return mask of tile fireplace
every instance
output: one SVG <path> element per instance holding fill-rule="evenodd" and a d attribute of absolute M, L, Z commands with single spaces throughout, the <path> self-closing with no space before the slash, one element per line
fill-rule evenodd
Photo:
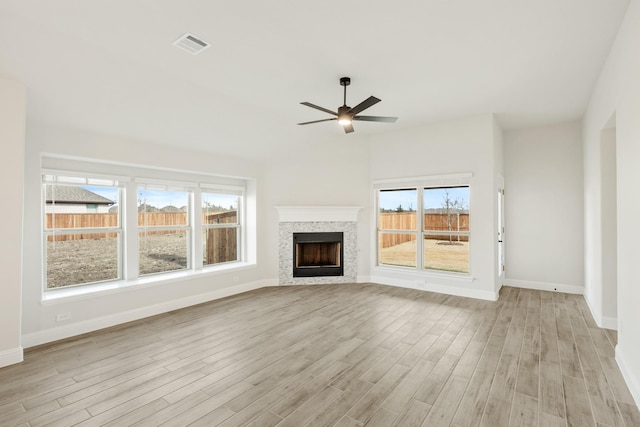
<path fill-rule="evenodd" d="M 360 207 L 276 207 L 279 213 L 279 284 L 288 284 L 354 283 L 357 279 L 358 250 L 357 239 L 357 218 Z"/>

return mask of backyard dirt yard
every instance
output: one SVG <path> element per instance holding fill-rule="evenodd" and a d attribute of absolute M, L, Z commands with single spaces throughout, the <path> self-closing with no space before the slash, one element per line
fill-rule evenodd
<path fill-rule="evenodd" d="M 468 272 L 469 266 L 469 242 L 453 242 L 456 244 L 450 245 L 448 241 L 443 241 L 428 239 L 424 239 L 424 246 L 425 268 L 457 272 Z M 389 265 L 407 266 L 416 267 L 416 241 L 410 241 L 380 250 L 380 262 Z"/>
<path fill-rule="evenodd" d="M 116 279 L 118 275 L 117 270 L 117 238 L 104 238 L 102 239 L 88 239 L 53 242 L 47 242 L 47 288 L 53 288 L 68 285 Z M 176 234 L 160 234 L 143 237 L 140 243 L 140 273 L 145 274 L 182 269 L 186 267 L 186 239 L 184 235 Z"/>

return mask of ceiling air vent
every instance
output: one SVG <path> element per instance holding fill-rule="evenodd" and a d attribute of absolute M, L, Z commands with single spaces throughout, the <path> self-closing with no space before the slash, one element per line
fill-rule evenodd
<path fill-rule="evenodd" d="M 192 35 L 193 34 L 186 33 L 171 44 L 186 51 L 194 55 L 196 55 L 200 53 L 204 50 L 211 46 L 210 44 Z"/>

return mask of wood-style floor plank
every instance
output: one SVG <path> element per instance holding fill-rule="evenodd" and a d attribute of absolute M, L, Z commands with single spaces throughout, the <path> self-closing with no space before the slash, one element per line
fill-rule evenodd
<path fill-rule="evenodd" d="M 563 385 L 566 397 L 566 402 L 567 422 L 568 426 L 591 426 L 595 425 L 587 393 L 585 384 L 583 380 L 568 376 L 563 376 Z"/>
<path fill-rule="evenodd" d="M 432 407 L 422 426 L 448 426 L 453 418 L 464 393 L 467 381 L 463 378 L 451 375 Z"/>
<path fill-rule="evenodd" d="M 452 424 L 459 427 L 466 427 L 478 425 L 482 416 L 488 397 L 489 393 L 494 377 L 494 373 L 477 370 L 468 384 L 463 397 L 453 419 Z"/>
<path fill-rule="evenodd" d="M 527 395 L 516 392 L 514 397 L 514 401 L 512 406 L 510 419 L 509 422 L 509 427 L 536 427 L 538 423 L 538 404 L 537 399 Z"/>
<path fill-rule="evenodd" d="M 275 287 L 257 290 L 27 350 L 24 363 L 0 369 L 0 426 L 161 426 L 364 426 L 536 426 L 640 426 L 640 414 L 614 360 L 617 333 L 597 328 L 581 296 L 506 287 L 501 290 L 499 302 L 492 302 L 372 284 Z"/>
<path fill-rule="evenodd" d="M 407 407 L 405 411 L 396 419 L 395 425 L 401 427 L 417 427 L 422 425 L 428 414 L 432 406 L 428 404 L 415 400 L 413 400 Z"/>
<path fill-rule="evenodd" d="M 540 366 L 540 384 L 539 397 L 540 411 L 550 415 L 554 415 L 564 419 L 565 417 L 565 406 L 563 392 L 561 369 L 559 365 L 542 362 Z"/>

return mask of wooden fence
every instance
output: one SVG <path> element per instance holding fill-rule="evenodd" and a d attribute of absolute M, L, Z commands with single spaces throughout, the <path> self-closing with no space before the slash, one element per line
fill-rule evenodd
<path fill-rule="evenodd" d="M 53 228 L 55 219 L 55 229 L 109 228 L 118 226 L 118 215 L 114 213 L 99 214 L 95 213 L 83 213 L 73 214 L 67 213 L 55 214 L 47 213 L 46 218 L 46 229 Z M 237 234 L 235 228 L 216 228 L 207 230 L 206 243 L 206 263 L 209 264 L 237 260 Z M 176 232 L 171 230 L 152 230 L 151 227 L 187 225 L 187 212 L 154 212 L 152 213 L 138 213 L 138 225 L 150 227 L 144 232 L 149 235 L 158 234 L 170 234 Z M 89 239 L 109 238 L 117 237 L 115 233 L 76 233 L 72 234 L 49 236 L 48 241 L 63 241 Z M 237 212 L 220 212 L 207 215 L 203 213 L 203 224 L 225 224 L 237 222 Z"/>
<path fill-rule="evenodd" d="M 426 230 L 443 231 L 449 231 L 448 220 L 451 220 L 451 231 L 469 232 L 469 214 L 465 213 L 448 215 L 443 213 L 428 213 L 424 215 L 424 227 Z M 389 213 L 380 213 L 380 228 L 388 230 L 416 230 L 416 212 L 393 212 Z M 406 242 L 415 240 L 415 235 L 411 234 L 392 234 L 386 233 L 381 236 L 381 247 L 385 248 Z M 449 240 L 449 235 L 426 235 L 427 238 L 438 240 Z M 452 236 L 452 240 L 459 241 L 468 241 L 468 236 Z"/>
<path fill-rule="evenodd" d="M 206 245 L 206 264 L 212 264 L 237 260 L 237 232 L 236 228 L 214 228 L 207 230 Z M 222 212 L 208 215 L 203 222 L 209 224 L 214 224 L 237 223 L 237 212 L 232 211 L 228 212 Z"/>
<path fill-rule="evenodd" d="M 53 229 L 55 220 L 55 230 L 65 229 L 102 228 L 113 228 L 118 227 L 118 214 L 112 213 L 70 213 L 56 214 L 46 213 L 46 229 Z M 155 212 L 153 213 L 138 213 L 138 225 L 147 227 L 185 225 L 187 224 L 187 212 Z M 104 238 L 106 234 L 86 233 L 81 233 L 77 234 L 59 235 L 54 236 L 56 241 L 91 239 Z M 174 232 L 172 231 L 158 231 L 148 230 L 146 234 L 166 234 Z M 108 237 L 115 237 L 115 234 L 109 233 Z M 203 222 L 207 221 L 203 214 Z"/>
<path fill-rule="evenodd" d="M 218 263 L 237 259 L 237 234 L 235 228 L 218 228 L 207 230 L 206 243 L 206 257 L 207 263 Z M 79 214 L 55 214 L 55 229 L 61 229 L 104 228 L 117 227 L 118 215 L 109 213 L 105 214 L 87 213 Z M 156 212 L 152 213 L 138 213 L 138 224 L 149 227 L 183 225 L 187 225 L 187 214 L 183 212 Z M 380 214 L 381 229 L 398 230 L 416 230 L 416 212 L 393 212 Z M 431 230 L 448 231 L 447 214 L 426 213 L 424 217 L 425 228 Z M 203 214 L 203 224 L 212 224 L 237 223 L 237 212 L 231 212 L 220 212 L 207 215 Z M 382 247 L 385 248 L 416 239 L 415 235 L 409 234 L 382 234 Z M 469 231 L 469 213 L 451 214 L 451 231 Z M 56 235 L 54 240 L 59 241 L 115 237 L 115 234 L 78 233 L 66 235 Z M 174 231 L 146 229 L 146 234 L 170 234 Z M 53 225 L 54 215 L 49 213 L 46 216 L 46 226 L 50 230 Z M 429 235 L 429 239 L 449 240 L 449 235 Z M 468 241 L 468 236 L 453 236 L 454 240 Z M 49 241 L 53 240 L 54 236 L 49 236 Z"/>
<path fill-rule="evenodd" d="M 55 229 L 80 228 L 87 228 L 118 227 L 118 214 L 114 213 L 55 213 L 57 214 L 46 213 L 46 227 L 50 229 L 54 224 L 55 219 Z M 186 225 L 187 221 L 187 216 L 186 212 L 155 212 L 153 213 L 138 213 L 138 224 L 141 226 L 163 226 Z"/>

